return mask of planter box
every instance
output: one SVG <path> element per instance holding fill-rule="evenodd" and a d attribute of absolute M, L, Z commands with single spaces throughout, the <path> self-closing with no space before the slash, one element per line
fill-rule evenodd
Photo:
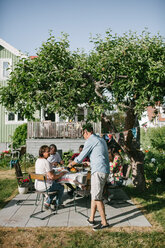
<path fill-rule="evenodd" d="M 19 194 L 26 194 L 28 191 L 28 187 L 18 187 Z"/>

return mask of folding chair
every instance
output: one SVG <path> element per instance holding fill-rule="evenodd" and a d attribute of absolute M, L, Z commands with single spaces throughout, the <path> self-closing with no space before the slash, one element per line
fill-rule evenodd
<path fill-rule="evenodd" d="M 89 195 L 90 197 L 91 183 L 91 173 L 92 172 L 88 171 L 85 183 L 83 184 L 79 182 L 76 179 L 74 182 L 76 185 L 76 190 L 74 192 L 74 200 L 75 212 L 77 212 L 76 205 L 76 196 L 82 196 L 82 198 L 86 198 L 86 209 L 87 207 L 87 199 Z"/>
<path fill-rule="evenodd" d="M 30 173 L 29 175 L 30 181 L 35 180 L 37 180 L 44 181 L 45 185 L 45 190 L 42 191 L 35 189 L 35 191 L 37 194 L 36 198 L 35 205 L 38 206 L 38 201 L 40 201 L 40 196 L 42 196 L 41 210 L 37 212 L 32 214 L 31 216 L 30 214 L 30 218 L 32 217 L 37 218 L 42 220 L 47 218 L 56 213 L 57 213 L 57 209 L 56 207 L 55 213 L 51 213 L 51 214 L 47 216 L 42 218 L 43 217 L 38 217 L 37 215 L 46 211 L 43 210 L 44 201 L 45 197 L 52 194 L 58 193 L 58 191 L 48 192 L 47 186 L 46 183 L 46 175 L 33 173 Z M 50 207 L 51 212 L 53 212 L 53 211 Z"/>

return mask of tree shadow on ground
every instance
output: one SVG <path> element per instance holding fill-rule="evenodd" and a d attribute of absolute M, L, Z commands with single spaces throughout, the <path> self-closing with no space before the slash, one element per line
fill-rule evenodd
<path fill-rule="evenodd" d="M 138 188 L 129 187 L 125 187 L 124 190 L 128 195 L 129 197 L 138 198 L 140 199 L 140 202 L 138 203 L 142 203 L 144 208 L 145 209 L 149 212 L 158 211 L 165 207 L 165 192 L 164 187 L 165 189 L 165 184 L 158 184 L 152 183 L 154 184 L 150 184 L 148 188 L 144 191 L 143 192 L 137 189 Z"/>

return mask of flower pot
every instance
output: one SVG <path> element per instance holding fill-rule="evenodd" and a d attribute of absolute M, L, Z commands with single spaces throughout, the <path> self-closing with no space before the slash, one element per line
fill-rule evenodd
<path fill-rule="evenodd" d="M 18 186 L 18 190 L 20 194 L 26 194 L 28 191 L 28 187 L 22 187 Z"/>

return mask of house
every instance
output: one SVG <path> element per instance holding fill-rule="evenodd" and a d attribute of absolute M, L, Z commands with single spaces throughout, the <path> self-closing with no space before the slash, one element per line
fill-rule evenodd
<path fill-rule="evenodd" d="M 28 122 L 19 114 L 21 113 L 15 114 L 11 112 L 7 112 L 4 107 L 0 104 L 0 153 L 4 150 L 8 149 L 8 147 L 11 142 L 11 137 L 13 134 L 15 130 L 19 125 Z M 13 71 L 15 65 L 19 60 L 20 57 L 25 57 L 25 55 L 23 54 L 15 48 L 6 42 L 4 40 L 0 39 L 0 87 L 6 85 L 9 77 L 10 72 Z"/>
<path fill-rule="evenodd" d="M 156 108 L 154 108 L 150 106 L 146 108 L 148 109 L 144 112 L 140 121 L 140 126 L 143 127 L 160 127 L 165 126 L 165 105 L 162 105 L 158 104 L 154 107 Z M 158 114 L 156 115 L 155 116 L 155 112 L 156 110 Z"/>
<path fill-rule="evenodd" d="M 28 123 L 28 135 L 26 144 L 27 152 L 36 156 L 38 153 L 39 147 L 44 144 L 51 145 L 49 144 L 55 143 L 60 150 L 67 151 L 71 148 L 74 152 L 78 152 L 79 145 L 84 143 L 81 133 L 81 127 L 83 124 L 88 110 L 82 105 L 79 107 L 77 115 L 71 120 L 66 117 L 65 119 L 57 113 L 48 113 L 46 109 L 41 109 L 41 111 L 36 112 L 36 118 L 40 121 L 36 122 L 27 122 L 27 120 L 22 117 L 20 113 L 15 114 L 11 112 L 6 111 L 4 107 L 0 104 L 0 152 L 7 150 L 12 141 L 11 137 L 18 126 L 24 123 Z M 6 42 L 0 38 L 0 86 L 7 86 L 7 81 L 9 77 L 10 72 L 13 71 L 15 64 L 20 60 L 18 59 L 26 56 Z M 92 124 L 96 133 L 101 133 L 101 123 Z M 31 60 L 38 56 L 30 56 Z"/>

